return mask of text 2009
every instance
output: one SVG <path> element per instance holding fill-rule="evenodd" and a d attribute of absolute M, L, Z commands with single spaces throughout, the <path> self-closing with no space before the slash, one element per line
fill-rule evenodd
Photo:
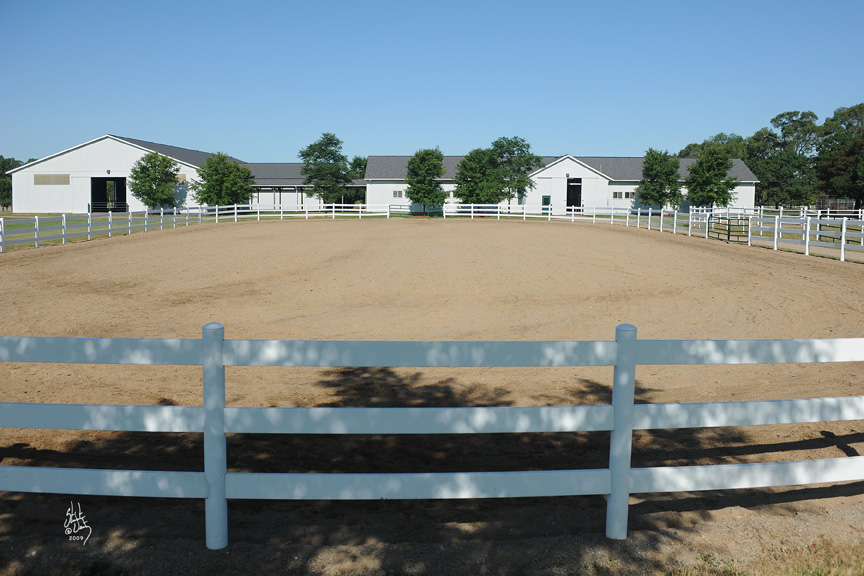
<path fill-rule="evenodd" d="M 69 538 L 70 541 L 80 541 L 84 540 L 84 536 L 80 535 L 70 535 Z"/>

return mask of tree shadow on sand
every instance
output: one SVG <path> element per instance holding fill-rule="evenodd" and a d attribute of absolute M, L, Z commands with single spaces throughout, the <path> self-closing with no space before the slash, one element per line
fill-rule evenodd
<path fill-rule="evenodd" d="M 666 566 L 650 551 L 699 529 L 698 525 L 680 526 L 669 520 L 671 513 L 696 512 L 709 522 L 713 512 L 732 506 L 791 506 L 801 501 L 861 493 L 862 483 L 825 487 L 651 495 L 630 507 L 630 540 L 621 542 L 605 539 L 605 496 L 423 501 L 229 501 L 229 547 L 223 551 L 207 551 L 204 542 L 204 507 L 201 501 L 83 496 L 4 494 L 0 502 L 0 563 L 9 573 L 67 573 L 104 559 L 111 568 L 137 574 L 179 573 L 190 574 L 243 571 L 306 574 L 447 574 L 466 573 L 515 574 L 590 573 L 662 572 Z M 364 473 L 541 470 L 601 468 L 608 466 L 609 432 L 528 434 L 359 436 L 299 435 L 229 435 L 228 466 L 234 472 Z M 41 447 L 24 441 L 0 445 L 2 464 L 155 470 L 203 470 L 203 442 L 201 434 L 86 433 L 60 447 Z M 789 451 L 825 449 L 853 457 L 864 435 L 836 433 L 828 426 L 816 437 L 753 443 L 745 428 L 640 431 L 634 436 L 633 467 L 740 462 Z M 326 407 L 455 407 L 514 405 L 509 392 L 502 387 L 467 384 L 448 377 L 429 384 L 423 373 L 363 368 L 324 371 L 317 384 L 331 392 Z M 576 377 L 560 394 L 535 397 L 537 405 L 607 404 L 611 399 L 610 383 Z M 96 535 L 86 548 L 62 541 L 63 515 L 71 500 L 82 506 Z M 637 402 L 650 402 L 656 392 L 637 383 Z"/>

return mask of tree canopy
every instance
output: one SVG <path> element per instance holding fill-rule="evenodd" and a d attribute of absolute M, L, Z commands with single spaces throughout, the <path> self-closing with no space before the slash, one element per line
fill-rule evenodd
<path fill-rule="evenodd" d="M 525 139 L 518 137 L 501 137 L 494 141 L 491 146 L 497 164 L 496 171 L 502 191 L 501 200 L 508 200 L 518 197 L 523 197 L 529 189 L 533 189 L 535 185 L 529 175 L 542 165 L 542 158 L 532 153 L 530 145 Z"/>
<path fill-rule="evenodd" d="M 332 133 L 323 133 L 321 137 L 316 141 L 299 151 L 298 155 L 305 165 L 300 172 L 305 176 L 304 184 L 308 186 L 305 191 L 307 196 L 320 198 L 324 203 L 337 203 L 342 200 L 346 192 L 345 186 L 350 182 L 348 159 L 342 152 L 343 142 Z"/>
<path fill-rule="evenodd" d="M 460 160 L 455 177 L 456 188 L 454 193 L 464 204 L 496 204 L 502 200 L 502 188 L 497 169 L 497 158 L 495 152 L 488 148 L 478 148 L 471 151 Z"/>
<path fill-rule="evenodd" d="M 418 150 L 408 163 L 407 168 L 406 182 L 408 186 L 405 192 L 407 198 L 413 203 L 422 204 L 426 213 L 427 207 L 444 205 L 447 195 L 443 190 L 440 181 L 445 172 L 443 164 L 443 155 L 437 147 L 433 149 L 424 149 Z"/>
<path fill-rule="evenodd" d="M 669 205 L 676 207 L 681 204 L 682 198 L 681 188 L 682 184 L 679 172 L 680 159 L 667 151 L 660 151 L 650 148 L 646 153 L 642 171 L 643 177 L 636 192 L 639 202 L 644 205 L 658 205 L 662 207 Z"/>
<path fill-rule="evenodd" d="M 11 157 L 7 158 L 1 155 L 0 156 L 0 203 L 5 204 L 12 202 L 12 180 L 11 175 L 7 175 L 6 172 L 14 169 L 24 164 L 24 162 Z"/>
<path fill-rule="evenodd" d="M 534 188 L 534 181 L 528 176 L 542 165 L 542 158 L 532 153 L 528 141 L 519 137 L 501 137 L 494 141 L 488 149 L 481 148 L 473 150 L 463 157 L 459 164 L 455 178 L 456 184 L 456 194 L 464 203 L 494 204 L 524 196 L 528 190 Z"/>
<path fill-rule="evenodd" d="M 196 200 L 199 204 L 214 205 L 232 205 L 249 203 L 254 193 L 254 179 L 249 168 L 238 164 L 229 160 L 227 154 L 218 152 L 207 158 L 197 170 L 198 179 L 190 184 Z"/>
<path fill-rule="evenodd" d="M 853 107 L 837 109 L 832 117 L 826 119 L 824 126 L 824 135 L 819 145 L 818 172 L 820 179 L 820 187 L 823 192 L 834 197 L 849 198 L 855 200 L 855 209 L 860 209 L 864 204 L 864 102 Z"/>
<path fill-rule="evenodd" d="M 145 155 L 135 162 L 130 172 L 129 181 L 129 187 L 132 195 L 148 207 L 172 207 L 176 206 L 175 188 L 178 184 L 177 177 L 179 166 L 175 160 L 155 152 L 151 152 Z"/>
<path fill-rule="evenodd" d="M 728 206 L 734 199 L 733 189 L 737 186 L 738 182 L 735 177 L 729 177 L 728 173 L 732 166 L 732 159 L 726 150 L 720 145 L 709 146 L 703 148 L 697 161 L 689 167 L 689 174 L 685 181 L 688 202 L 695 206 Z"/>

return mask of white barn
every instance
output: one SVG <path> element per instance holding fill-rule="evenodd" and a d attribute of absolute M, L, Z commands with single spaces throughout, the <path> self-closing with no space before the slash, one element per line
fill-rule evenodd
<path fill-rule="evenodd" d="M 515 199 L 510 202 L 534 207 L 551 206 L 553 210 L 563 210 L 567 207 L 609 207 L 628 208 L 637 207 L 636 190 L 642 177 L 643 157 L 578 157 L 566 155 L 557 157 L 544 157 L 542 167 L 530 175 L 536 187 L 528 191 L 523 199 Z M 366 196 L 368 204 L 387 204 L 405 206 L 420 212 L 423 207 L 415 206 L 405 197 L 407 166 L 410 156 L 370 156 L 367 164 L 366 181 Z M 755 208 L 755 187 L 758 180 L 741 159 L 734 159 L 729 175 L 737 177 L 739 184 L 734 190 L 733 207 Z M 456 172 L 461 156 L 444 156 L 445 173 L 441 180 L 443 190 L 449 193 L 448 203 L 460 201 L 454 194 Z M 695 159 L 683 158 L 680 162 L 680 173 L 683 181 Z"/>
<path fill-rule="evenodd" d="M 106 135 L 11 170 L 13 189 L 13 210 L 19 213 L 81 213 L 105 211 L 143 211 L 146 207 L 130 193 L 128 181 L 132 167 L 143 156 L 152 151 L 173 158 L 179 165 L 178 183 L 175 187 L 175 198 L 178 206 L 198 207 L 187 184 L 197 178 L 197 170 L 211 153 L 112 135 Z M 264 204 L 282 204 L 286 210 L 320 207 L 320 200 L 304 196 L 300 171 L 302 164 L 293 163 L 271 164 L 250 164 L 229 156 L 231 161 L 250 168 L 255 179 L 256 193 L 252 201 Z"/>
<path fill-rule="evenodd" d="M 106 135 L 24 165 L 11 171 L 13 186 L 13 210 L 23 213 L 85 213 L 89 211 L 126 210 L 140 211 L 145 209 L 144 205 L 132 196 L 128 187 L 128 179 L 134 163 L 149 152 L 157 152 L 176 160 L 180 168 L 175 194 L 179 205 L 196 206 L 188 188 L 188 182 L 197 177 L 197 167 L 209 157 L 209 153 L 111 135 Z"/>

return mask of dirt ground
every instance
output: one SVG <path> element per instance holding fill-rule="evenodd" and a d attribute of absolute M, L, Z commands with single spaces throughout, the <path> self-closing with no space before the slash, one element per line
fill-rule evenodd
<path fill-rule="evenodd" d="M 613 340 L 616 324 L 634 323 L 641 338 L 702 339 L 864 337 L 864 265 L 603 224 L 476 220 L 397 219 L 223 223 L 0 254 L 0 336 L 199 337 L 204 323 L 223 322 L 227 338 L 401 340 Z M 373 502 L 229 502 L 229 546 L 220 552 L 205 549 L 203 502 L 197 501 L 0 493 L 0 574 L 202 574 L 225 573 L 359 574 L 580 574 L 657 573 L 710 561 L 735 566 L 756 566 L 765 557 L 827 540 L 857 545 L 864 539 L 864 482 L 805 487 L 632 496 L 628 541 L 605 540 L 605 500 L 599 497 L 461 501 Z M 523 406 L 609 403 L 612 369 L 229 369 L 226 377 L 229 406 Z M 594 468 L 608 466 L 608 433 L 409 437 L 229 436 L 229 470 L 264 472 L 403 472 Z M 864 455 L 864 423 L 859 422 L 644 432 L 635 434 L 634 466 L 779 461 Z M 684 402 L 864 395 L 864 371 L 859 363 L 744 367 L 638 367 L 636 392 L 639 402 Z M 3 402 L 201 405 L 201 369 L 0 363 Z M 202 439 L 197 435 L 0 430 L 0 459 L 3 465 L 104 467 L 122 469 L 203 470 Z M 79 506 L 93 532 L 87 544 L 68 541 L 63 524 L 71 502 Z"/>

